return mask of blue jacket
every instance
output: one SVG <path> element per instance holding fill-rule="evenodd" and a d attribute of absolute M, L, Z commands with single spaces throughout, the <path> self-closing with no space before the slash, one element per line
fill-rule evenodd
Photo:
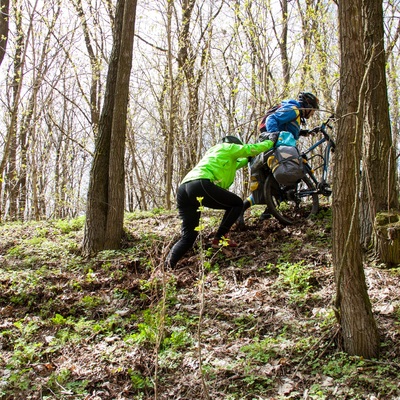
<path fill-rule="evenodd" d="M 266 119 L 266 132 L 276 132 L 287 131 L 293 134 L 294 138 L 298 141 L 299 136 L 301 120 L 300 112 L 299 108 L 303 108 L 302 107 L 301 103 L 295 100 L 283 100 L 280 107 L 277 111 L 271 115 Z"/>

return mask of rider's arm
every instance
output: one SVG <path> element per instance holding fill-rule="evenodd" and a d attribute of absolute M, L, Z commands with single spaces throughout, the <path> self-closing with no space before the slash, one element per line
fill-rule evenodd
<path fill-rule="evenodd" d="M 291 107 L 283 107 L 268 117 L 266 121 L 266 126 L 267 132 L 274 132 L 283 130 L 287 130 L 287 125 L 292 122 L 296 120 L 300 113 L 297 107 Z"/>
<path fill-rule="evenodd" d="M 245 166 L 247 166 L 248 162 L 248 158 L 241 158 L 237 160 L 236 168 L 237 170 L 243 168 Z"/>

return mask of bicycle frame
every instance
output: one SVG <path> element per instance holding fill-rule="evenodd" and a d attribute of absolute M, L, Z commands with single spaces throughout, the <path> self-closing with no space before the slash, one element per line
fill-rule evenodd
<path fill-rule="evenodd" d="M 335 148 L 335 144 L 326 131 L 327 126 L 331 128 L 328 124 L 329 120 L 333 118 L 331 115 L 328 120 L 328 121 L 322 124 L 319 131 L 323 133 L 323 137 L 301 154 L 306 161 L 311 160 L 316 157 L 320 157 L 323 159 L 323 163 L 315 169 L 322 168 L 322 177 L 320 181 L 315 177 L 314 172 L 316 170 L 311 167 L 308 162 L 305 163 L 305 167 L 308 175 L 311 179 L 315 185 L 316 189 L 311 191 L 312 190 L 304 190 L 298 193 L 299 197 L 306 197 L 313 193 L 321 194 L 329 196 L 331 193 L 327 179 L 329 167 L 330 159 L 330 154 Z M 308 156 L 313 150 L 327 142 L 327 144 L 324 150 L 323 156 L 319 155 L 308 157 Z"/>

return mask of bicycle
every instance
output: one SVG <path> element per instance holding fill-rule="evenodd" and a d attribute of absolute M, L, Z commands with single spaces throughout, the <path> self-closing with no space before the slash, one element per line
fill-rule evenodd
<path fill-rule="evenodd" d="M 335 143 L 328 133 L 327 128 L 333 129 L 329 123 L 334 119 L 333 115 L 318 127 L 312 130 L 313 133 L 322 133 L 323 137 L 301 154 L 304 164 L 305 175 L 293 186 L 284 186 L 279 184 L 275 179 L 271 170 L 265 162 L 263 166 L 264 170 L 265 182 L 263 186 L 263 196 L 269 212 L 271 214 L 284 225 L 290 225 L 294 223 L 308 218 L 313 215 L 317 214 L 319 210 L 319 195 L 329 197 L 332 192 L 331 187 L 327 180 L 330 160 L 330 155 L 335 149 Z M 314 154 L 313 150 L 325 144 L 322 154 Z M 322 167 L 321 179 L 317 179 L 315 172 Z M 272 149 L 265 154 L 265 161 L 273 153 Z"/>

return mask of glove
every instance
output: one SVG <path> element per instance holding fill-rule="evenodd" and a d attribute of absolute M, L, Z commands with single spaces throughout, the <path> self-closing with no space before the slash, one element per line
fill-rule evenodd
<path fill-rule="evenodd" d="M 306 129 L 300 129 L 299 134 L 301 136 L 308 136 L 306 135 L 310 134 L 310 130 Z"/>
<path fill-rule="evenodd" d="M 259 137 L 258 141 L 261 142 L 268 140 L 269 140 L 269 135 L 268 137 L 269 133 L 267 132 L 262 132 Z"/>
<path fill-rule="evenodd" d="M 268 140 L 271 140 L 274 144 L 275 145 L 278 140 L 280 133 L 281 132 L 270 132 L 272 133 L 268 133 Z"/>

